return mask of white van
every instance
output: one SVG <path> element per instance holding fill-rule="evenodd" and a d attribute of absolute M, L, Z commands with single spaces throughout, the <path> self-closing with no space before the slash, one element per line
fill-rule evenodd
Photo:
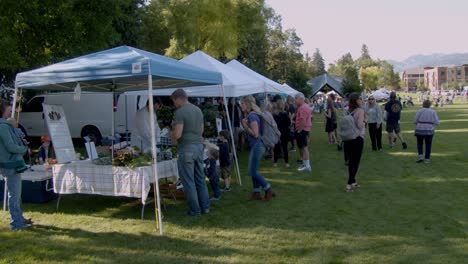
<path fill-rule="evenodd" d="M 72 138 L 81 138 L 88 136 L 98 143 L 105 137 L 112 135 L 112 115 L 114 115 L 114 124 L 115 132 L 124 135 L 130 132 L 133 125 L 133 118 L 137 110 L 144 106 L 147 100 L 147 96 L 125 95 L 115 95 L 111 93 L 102 93 L 82 92 L 79 101 L 74 101 L 74 93 L 53 93 L 34 96 L 27 104 L 22 106 L 22 110 L 19 119 L 19 126 L 27 136 L 40 136 L 48 133 L 46 123 L 44 117 L 42 104 L 61 105 L 64 110 Z"/>

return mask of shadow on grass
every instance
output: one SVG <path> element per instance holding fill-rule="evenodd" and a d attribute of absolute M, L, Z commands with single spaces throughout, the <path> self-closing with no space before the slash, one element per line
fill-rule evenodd
<path fill-rule="evenodd" d="M 8 238 L 7 244 L 2 246 L 15 245 L 23 245 L 10 250 L 7 254 L 3 254 L 2 260 L 8 262 L 16 262 L 20 260 L 32 263 L 43 261 L 59 263 L 90 263 L 117 263 L 197 263 L 208 260 L 212 263 L 222 263 L 211 259 L 236 254 L 234 250 L 221 247 L 213 247 L 195 241 L 168 237 L 162 237 L 157 235 L 146 233 L 133 234 L 117 232 L 92 232 L 87 230 L 71 228 L 64 228 L 38 225 L 28 231 L 14 232 L 0 232 L 2 240 Z"/>

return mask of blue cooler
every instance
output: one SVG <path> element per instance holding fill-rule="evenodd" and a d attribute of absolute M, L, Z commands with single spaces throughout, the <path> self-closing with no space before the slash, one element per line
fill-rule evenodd
<path fill-rule="evenodd" d="M 57 199 L 57 194 L 53 190 L 53 182 L 51 170 L 46 172 L 43 166 L 39 165 L 32 166 L 33 171 L 28 170 L 21 174 L 22 180 L 22 202 L 27 203 L 44 203 L 53 199 Z M 5 181 L 0 181 L 0 199 L 3 199 L 4 191 L 4 185 Z"/>

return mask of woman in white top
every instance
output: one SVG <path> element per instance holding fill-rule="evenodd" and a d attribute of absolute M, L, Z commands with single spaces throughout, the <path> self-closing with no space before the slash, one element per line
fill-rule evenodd
<path fill-rule="evenodd" d="M 382 148 L 382 112 L 374 97 L 370 96 L 368 100 L 368 105 L 366 111 L 368 128 L 369 130 L 369 135 L 371 140 L 372 146 L 372 151 L 381 150 Z"/>

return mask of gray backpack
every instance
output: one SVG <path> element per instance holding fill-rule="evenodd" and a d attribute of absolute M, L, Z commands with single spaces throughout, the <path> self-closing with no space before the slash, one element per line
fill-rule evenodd
<path fill-rule="evenodd" d="M 355 139 L 359 136 L 361 131 L 360 130 L 357 126 L 355 120 L 353 116 L 355 110 L 350 113 L 348 113 L 343 117 L 341 121 L 338 129 L 338 133 L 343 141 L 350 141 Z"/>
<path fill-rule="evenodd" d="M 262 122 L 262 132 L 260 136 L 262 141 L 266 147 L 273 147 L 279 142 L 281 134 L 273 117 L 271 113 L 267 111 L 263 111 L 261 115 L 260 115 Z"/>

